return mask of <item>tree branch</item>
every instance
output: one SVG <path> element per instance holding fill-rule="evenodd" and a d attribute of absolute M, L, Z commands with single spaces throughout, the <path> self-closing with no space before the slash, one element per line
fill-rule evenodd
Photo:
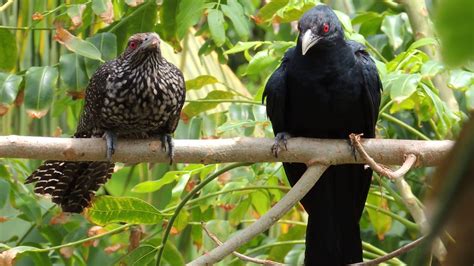
<path fill-rule="evenodd" d="M 188 265 L 206 265 L 214 263 L 222 259 L 244 244 L 251 240 L 252 238 L 266 230 L 278 220 L 300 200 L 316 183 L 322 174 L 327 168 L 327 166 L 317 164 L 309 166 L 307 170 L 289 192 L 266 213 L 258 220 L 254 223 L 247 227 L 238 234 L 234 236 L 220 246 L 187 264 Z"/>
<path fill-rule="evenodd" d="M 332 140 L 293 138 L 288 141 L 288 151 L 281 151 L 278 158 L 274 157 L 270 150 L 275 140 L 264 138 L 243 138 L 203 140 L 175 140 L 175 153 L 174 162 L 181 163 L 202 163 L 251 162 L 315 162 L 327 165 L 350 163 L 367 163 L 360 157 L 355 161 L 350 147 L 345 140 Z M 0 158 L 20 158 L 46 160 L 79 161 L 105 161 L 106 147 L 105 141 L 99 138 L 86 139 L 14 136 L 0 136 Z M 375 139 L 365 139 L 361 141 L 366 152 L 376 161 L 389 165 L 400 165 L 405 161 L 404 154 L 414 154 L 417 158 L 417 163 L 421 166 L 434 166 L 439 164 L 444 158 L 453 145 L 453 141 L 430 141 Z M 162 151 L 160 140 L 120 140 L 112 160 L 127 163 L 150 162 L 169 162 L 168 155 Z"/>

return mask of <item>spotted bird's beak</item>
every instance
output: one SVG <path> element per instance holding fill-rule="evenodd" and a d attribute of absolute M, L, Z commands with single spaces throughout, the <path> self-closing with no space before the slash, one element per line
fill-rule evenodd
<path fill-rule="evenodd" d="M 311 47 L 313 47 L 320 39 L 320 37 L 314 34 L 313 33 L 310 28 L 303 34 L 302 41 L 302 55 L 305 55 Z"/>
<path fill-rule="evenodd" d="M 156 49 L 158 48 L 160 43 L 160 39 L 158 35 L 155 33 L 150 33 L 143 42 L 141 46 L 145 49 Z"/>

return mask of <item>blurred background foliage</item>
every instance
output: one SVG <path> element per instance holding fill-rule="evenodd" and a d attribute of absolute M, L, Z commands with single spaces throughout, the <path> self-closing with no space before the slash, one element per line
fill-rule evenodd
<path fill-rule="evenodd" d="M 175 138 L 182 139 L 217 138 L 242 136 L 273 137 L 261 98 L 264 84 L 286 50 L 296 44 L 296 20 L 319 1 L 273 0 L 169 0 L 155 1 L 133 0 L 18 0 L 0 0 L 0 131 L 2 135 L 70 136 L 74 133 L 88 80 L 100 64 L 120 54 L 129 36 L 137 32 L 155 31 L 161 35 L 163 55 L 183 70 L 187 83 L 187 100 Z M 47 199 L 39 199 L 23 181 L 41 162 L 16 159 L 0 159 L 0 252 L 14 247 L 17 265 L 106 265 L 118 263 L 146 265 L 154 263 L 156 251 L 166 242 L 160 262 L 164 265 L 181 265 L 215 246 L 203 232 L 200 222 L 205 221 L 209 230 L 225 240 L 265 213 L 289 188 L 280 163 L 262 163 L 249 166 L 233 165 L 157 164 L 117 165 L 113 177 L 98 194 L 97 201 L 84 215 L 65 216 Z M 410 20 L 407 1 L 375 0 L 328 0 L 323 2 L 335 8 L 348 38 L 364 43 L 375 60 L 385 88 L 376 133 L 381 138 L 436 140 L 456 138 L 469 111 L 474 109 L 474 41 L 473 0 L 427 0 L 423 15 L 431 30 L 436 26 L 436 35 L 419 32 L 416 21 Z M 407 243 L 420 236 L 420 229 L 411 218 L 392 182 L 374 179 L 361 223 L 365 259 L 378 257 Z M 295 206 L 280 222 L 238 250 L 243 253 L 295 265 L 302 264 L 306 215 L 300 206 Z M 416 195 L 421 199 L 430 189 L 431 167 L 411 171 L 407 177 Z M 447 99 L 433 81 L 438 76 L 455 99 Z M 387 264 L 411 264 L 412 252 Z M 244 264 L 230 256 L 219 264 Z M 434 56 L 440 49 L 443 57 Z M 106 235 L 94 240 L 99 233 Z"/>

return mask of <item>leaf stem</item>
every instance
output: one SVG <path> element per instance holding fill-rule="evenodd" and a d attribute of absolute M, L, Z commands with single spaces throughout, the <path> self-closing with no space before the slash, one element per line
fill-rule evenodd
<path fill-rule="evenodd" d="M 418 130 L 409 125 L 393 116 L 386 113 L 381 113 L 381 117 L 385 118 L 385 119 L 402 127 L 406 129 L 410 132 L 424 140 L 432 140 Z"/>
<path fill-rule="evenodd" d="M 174 222 L 178 216 L 179 212 L 183 209 L 187 202 L 191 200 L 191 198 L 195 196 L 202 188 L 215 179 L 224 173 L 238 167 L 251 165 L 253 163 L 233 163 L 215 172 L 209 176 L 205 179 L 185 196 L 178 206 L 177 205 L 176 210 L 173 215 L 170 219 L 165 230 L 161 243 L 157 248 L 158 252 L 157 256 L 156 265 L 159 266 L 167 240 L 168 238 Z"/>
<path fill-rule="evenodd" d="M 371 204 L 367 203 L 366 202 L 365 207 L 372 209 L 379 212 L 391 217 L 404 225 L 409 229 L 413 230 L 420 231 L 420 226 L 413 222 L 409 221 L 409 220 L 398 215 L 394 213 L 381 208 Z"/>

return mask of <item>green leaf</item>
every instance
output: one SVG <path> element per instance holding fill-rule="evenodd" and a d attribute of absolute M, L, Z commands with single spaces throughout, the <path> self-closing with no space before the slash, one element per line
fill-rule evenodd
<path fill-rule="evenodd" d="M 141 245 L 126 255 L 121 261 L 130 266 L 136 266 L 147 265 L 151 262 L 153 261 L 154 257 L 156 254 L 156 249 L 154 246 L 150 245 Z"/>
<path fill-rule="evenodd" d="M 366 208 L 371 222 L 377 234 L 378 238 L 382 240 L 387 232 L 391 229 L 392 223 L 392 218 L 387 215 L 370 208 Z M 387 200 L 386 198 L 381 198 L 380 196 L 369 193 L 367 199 L 367 203 L 371 204 L 385 210 L 390 211 Z"/>
<path fill-rule="evenodd" d="M 192 90 L 199 89 L 207 85 L 218 83 L 218 81 L 214 76 L 206 75 L 202 75 L 193 79 L 187 80 L 186 83 L 186 90 L 188 91 Z"/>
<path fill-rule="evenodd" d="M 273 17 L 276 12 L 288 4 L 289 0 L 272 0 L 260 9 L 258 13 L 257 12 L 257 17 L 264 21 L 266 21 Z"/>
<path fill-rule="evenodd" d="M 184 254 L 179 250 L 177 248 L 172 242 L 168 241 L 165 246 L 165 248 L 163 254 L 163 259 L 170 265 L 180 266 L 184 266 L 185 265 L 185 261 L 183 257 Z"/>
<path fill-rule="evenodd" d="M 242 7 L 236 0 L 228 0 L 226 5 L 221 3 L 221 7 L 224 14 L 227 17 L 231 20 L 234 27 L 237 33 L 241 39 L 246 40 L 248 39 L 250 32 L 249 26 Z"/>
<path fill-rule="evenodd" d="M 433 38 L 424 38 L 420 39 L 411 44 L 407 50 L 408 51 L 416 49 L 423 46 L 430 45 L 436 45 L 437 43 L 437 41 Z"/>
<path fill-rule="evenodd" d="M 179 39 L 183 38 L 191 26 L 195 25 L 199 20 L 203 14 L 206 4 L 205 0 L 180 0 L 177 14 L 176 19 L 180 23 L 177 23 L 176 30 L 177 35 Z"/>
<path fill-rule="evenodd" d="M 420 71 L 423 77 L 433 77 L 438 74 L 442 71 L 444 70 L 444 65 L 439 62 L 432 60 L 425 62 L 422 66 Z"/>
<path fill-rule="evenodd" d="M 386 34 L 389 40 L 389 44 L 392 46 L 393 50 L 397 50 L 403 44 L 404 40 L 404 35 L 407 34 L 405 25 L 407 22 L 407 18 L 405 13 L 401 13 L 397 15 L 386 16 L 382 22 L 381 30 Z"/>
<path fill-rule="evenodd" d="M 179 0 L 168 0 L 164 1 L 160 9 L 160 23 L 162 27 L 161 37 L 165 40 L 172 42 L 176 39 L 177 33 L 177 20 L 178 4 Z"/>
<path fill-rule="evenodd" d="M 415 92 L 418 85 L 421 79 L 421 74 L 394 74 L 386 78 L 384 86 L 390 93 L 390 98 L 399 103 L 408 98 Z"/>
<path fill-rule="evenodd" d="M 0 70 L 9 71 L 14 69 L 16 65 L 17 61 L 17 54 L 18 54 L 16 45 L 16 41 L 15 37 L 9 30 L 5 29 L 0 29 Z"/>
<path fill-rule="evenodd" d="M 190 118 L 199 114 L 200 113 L 210 110 L 216 107 L 219 103 L 212 103 L 196 102 L 192 102 L 188 104 L 183 108 L 183 113 Z M 216 100 L 220 99 L 224 100 L 228 99 L 232 99 L 234 95 L 232 92 L 219 90 L 214 90 L 210 92 L 209 92 L 206 97 L 201 100 Z"/>
<path fill-rule="evenodd" d="M 351 33 L 354 31 L 352 25 L 350 17 L 344 13 L 340 11 L 336 10 L 333 11 L 336 13 L 336 14 L 343 27 L 344 30 L 350 33 Z"/>
<path fill-rule="evenodd" d="M 5 205 L 8 199 L 10 191 L 10 183 L 5 180 L 1 179 L 0 180 L 0 209 L 2 209 Z"/>
<path fill-rule="evenodd" d="M 22 79 L 22 77 L 17 75 L 12 74 L 0 73 L 0 104 L 3 104 L 8 105 L 13 103 L 17 96 Z"/>
<path fill-rule="evenodd" d="M 229 212 L 229 216 L 228 220 L 231 225 L 236 226 L 241 223 L 249 209 L 251 204 L 251 199 L 252 198 L 248 197 L 238 203 L 235 208 L 234 208 Z"/>
<path fill-rule="evenodd" d="M 85 39 L 90 42 L 101 52 L 101 56 L 103 60 L 108 61 L 114 59 L 117 55 L 117 39 L 114 33 L 103 32 L 105 33 L 99 33 L 92 37 Z M 95 60 L 89 58 L 85 58 L 85 63 L 87 75 L 90 78 L 98 68 L 102 62 Z"/>
<path fill-rule="evenodd" d="M 471 86 L 470 86 L 468 90 L 467 90 L 465 94 L 466 98 L 466 105 L 467 109 L 471 111 L 474 110 L 474 85 L 473 85 Z"/>
<path fill-rule="evenodd" d="M 247 75 L 259 74 L 260 73 L 265 69 L 269 67 L 278 63 L 278 59 L 273 56 L 270 55 L 268 50 L 262 50 L 264 51 L 259 51 L 250 61 L 245 73 Z"/>
<path fill-rule="evenodd" d="M 79 38 L 72 35 L 70 35 L 66 40 L 62 42 L 66 47 L 69 50 L 85 57 L 101 61 L 103 61 L 101 58 L 101 54 L 99 50 L 91 43 L 87 41 L 85 41 Z"/>
<path fill-rule="evenodd" d="M 462 70 L 452 70 L 451 73 L 448 83 L 449 87 L 457 89 L 464 88 L 465 88 L 473 84 L 474 84 L 474 73 Z"/>
<path fill-rule="evenodd" d="M 257 190 L 251 194 L 252 201 L 252 205 L 255 210 L 256 210 L 258 214 L 262 215 L 266 213 L 270 207 L 270 201 L 268 197 L 268 194 L 260 190 Z"/>
<path fill-rule="evenodd" d="M 188 173 L 188 171 L 168 171 L 163 177 L 158 180 L 150 181 L 145 181 L 138 184 L 134 187 L 133 187 L 131 191 L 133 192 L 140 193 L 148 193 L 156 191 L 160 189 L 165 185 L 173 182 L 178 180 L 181 176 Z"/>
<path fill-rule="evenodd" d="M 54 90 L 58 76 L 58 71 L 55 67 L 46 66 L 44 67 L 32 67 L 27 70 L 25 77 L 25 106 L 27 110 L 36 111 L 40 112 L 48 109 L 53 99 Z"/>
<path fill-rule="evenodd" d="M 218 46 L 219 47 L 223 45 L 225 41 L 226 36 L 225 35 L 224 22 L 224 18 L 223 14 L 220 10 L 212 9 L 208 9 L 208 23 L 211 34 L 212 37 L 217 47 Z"/>
<path fill-rule="evenodd" d="M 86 217 L 93 223 L 100 225 L 104 225 L 112 223 L 148 224 L 155 224 L 160 222 L 163 217 L 162 213 L 154 207 L 141 199 L 130 197 L 99 196 L 94 199 L 92 206 L 86 209 Z"/>
<path fill-rule="evenodd" d="M 260 41 L 243 42 L 239 41 L 235 46 L 225 52 L 224 54 L 232 54 L 237 53 L 248 50 L 249 49 L 253 47 L 255 49 L 264 44 L 271 44 L 271 42 L 265 41 L 264 42 Z"/>
<path fill-rule="evenodd" d="M 88 83 L 88 79 L 86 71 L 86 65 L 85 67 L 84 57 L 74 53 L 66 54 L 61 55 L 59 62 L 60 77 L 68 87 L 70 89 L 76 91 L 80 91 L 85 89 Z"/>
<path fill-rule="evenodd" d="M 92 9 L 96 15 L 100 16 L 101 15 L 106 12 L 107 12 L 108 8 L 108 4 L 106 3 L 110 0 L 92 0 Z"/>
<path fill-rule="evenodd" d="M 436 6 L 436 11 L 434 22 L 442 44 L 442 51 L 445 62 L 451 65 L 462 65 L 474 59 L 474 51 L 473 47 L 474 43 L 474 21 L 473 17 L 474 1 L 470 0 L 451 0 L 447 1 L 441 1 Z"/>

